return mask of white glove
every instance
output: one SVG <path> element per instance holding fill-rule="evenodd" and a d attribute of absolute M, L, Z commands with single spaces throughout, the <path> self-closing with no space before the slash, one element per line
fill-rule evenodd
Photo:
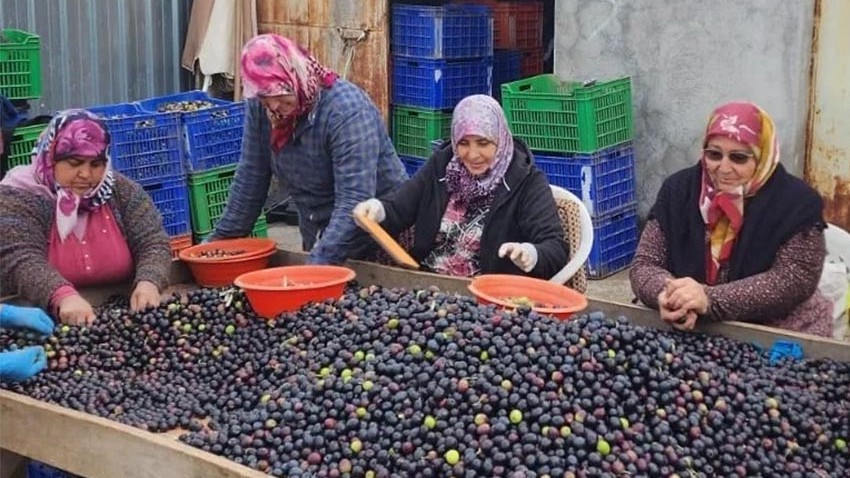
<path fill-rule="evenodd" d="M 526 273 L 530 272 L 535 266 L 538 260 L 538 253 L 535 247 L 529 243 L 522 243 L 508 242 L 501 245 L 498 252 L 499 257 L 503 258 L 508 256 L 514 264 Z"/>
<path fill-rule="evenodd" d="M 369 218 L 378 223 L 381 223 L 386 217 L 386 213 L 382 203 L 377 199 L 371 198 L 356 205 L 353 211 L 355 215 L 361 215 Z"/>

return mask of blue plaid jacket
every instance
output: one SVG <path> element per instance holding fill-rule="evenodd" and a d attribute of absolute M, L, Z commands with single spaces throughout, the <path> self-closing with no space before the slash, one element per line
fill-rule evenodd
<path fill-rule="evenodd" d="M 279 153 L 272 153 L 270 146 L 270 123 L 259 100 L 247 99 L 241 156 L 223 216 L 217 223 L 213 238 L 243 237 L 249 235 L 265 203 L 272 173 L 288 186 L 299 213 L 299 226 L 305 250 L 310 250 L 310 262 L 318 264 L 341 264 L 368 239 L 359 230 L 351 216 L 354 206 L 363 200 L 388 194 L 407 179 L 407 174 L 395 151 L 380 113 L 365 92 L 355 85 L 340 79 L 329 88 L 324 89 L 311 112 L 299 118 L 293 137 Z"/>

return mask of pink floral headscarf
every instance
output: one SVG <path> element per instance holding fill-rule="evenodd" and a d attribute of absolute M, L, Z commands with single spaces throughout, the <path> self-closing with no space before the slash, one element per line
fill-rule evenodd
<path fill-rule="evenodd" d="M 89 213 L 98 209 L 113 196 L 114 181 L 108 149 L 110 138 L 102 121 L 88 111 L 76 109 L 60 112 L 50 121 L 38 140 L 31 164 L 17 167 L 10 171 L 0 184 L 8 185 L 40 194 L 56 201 L 56 222 L 59 235 L 63 242 L 72 231 L 79 239 L 83 237 Z M 87 193 L 81 196 L 70 190 L 63 189 L 55 180 L 54 169 L 56 162 L 69 157 L 75 157 L 106 160 L 106 170 L 99 184 Z"/>
<path fill-rule="evenodd" d="M 244 46 L 241 59 L 241 70 L 244 96 L 248 98 L 284 95 L 296 95 L 298 103 L 293 115 L 276 124 L 273 120 L 272 144 L 273 150 L 278 151 L 289 142 L 294 131 L 296 119 L 311 109 L 321 89 L 332 85 L 337 80 L 337 74 L 319 63 L 308 51 L 293 41 L 276 34 L 264 34 L 253 38 Z"/>
<path fill-rule="evenodd" d="M 513 157 L 514 151 L 514 142 L 502 109 L 498 102 L 488 95 L 473 95 L 465 98 L 458 103 L 454 110 L 452 121 L 452 147 L 455 153 L 446 170 L 447 187 L 450 193 L 457 194 L 471 200 L 491 195 L 503 179 Z M 489 170 L 482 175 L 475 177 L 470 173 L 456 154 L 458 142 L 467 135 L 476 135 L 487 139 L 496 145 L 496 156 Z"/>
<path fill-rule="evenodd" d="M 707 265 L 707 282 L 711 284 L 715 283 L 720 266 L 730 258 L 738 232 L 743 224 L 745 198 L 754 196 L 767 181 L 776 169 L 780 158 L 778 142 L 774 124 L 770 116 L 755 104 L 747 102 L 731 102 L 723 105 L 715 109 L 708 122 L 703 147 L 712 137 L 723 136 L 748 145 L 754 154 L 756 161 L 756 169 L 752 179 L 737 191 L 725 192 L 716 189 L 704 167 L 703 172 L 699 206 L 703 219 L 710 234 L 710 258 Z"/>

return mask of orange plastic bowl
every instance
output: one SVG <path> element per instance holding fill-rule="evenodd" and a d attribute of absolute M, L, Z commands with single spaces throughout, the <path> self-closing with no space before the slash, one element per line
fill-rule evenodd
<path fill-rule="evenodd" d="M 491 274 L 477 276 L 472 280 L 468 288 L 476 297 L 480 304 L 492 304 L 515 310 L 519 306 L 510 301 L 511 298 L 524 297 L 536 304 L 552 305 L 554 307 L 531 307 L 534 311 L 564 320 L 569 319 L 573 314 L 586 308 L 588 303 L 585 295 L 565 286 L 540 279 L 514 275 Z"/>
<path fill-rule="evenodd" d="M 356 275 L 354 271 L 346 267 L 322 265 L 302 265 L 277 267 L 245 273 L 235 279 L 234 284 L 244 290 L 248 300 L 255 312 L 264 318 L 271 319 L 284 312 L 289 312 L 297 310 L 309 302 L 317 302 L 341 297 L 347 282 L 354 279 Z"/>
<path fill-rule="evenodd" d="M 223 287 L 231 285 L 237 277 L 245 273 L 262 269 L 268 266 L 271 256 L 275 253 L 276 245 L 273 240 L 257 238 L 247 238 L 216 241 L 198 245 L 182 250 L 178 257 L 187 264 L 196 282 L 203 287 Z M 192 256 L 198 253 L 217 249 L 221 249 L 226 251 L 243 250 L 244 254 L 222 258 L 200 258 Z"/>
<path fill-rule="evenodd" d="M 274 240 L 265 238 L 241 238 L 237 239 L 232 239 L 218 240 L 200 244 L 184 249 L 179 254 L 179 258 L 185 262 L 220 262 L 237 261 L 251 257 L 256 257 L 275 250 L 276 244 Z M 197 254 L 215 250 L 218 249 L 228 252 L 237 251 L 245 251 L 237 255 L 220 258 L 210 258 L 196 257 Z"/>

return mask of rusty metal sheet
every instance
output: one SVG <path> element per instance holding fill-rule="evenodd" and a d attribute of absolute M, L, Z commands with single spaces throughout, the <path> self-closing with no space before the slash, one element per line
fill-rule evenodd
<path fill-rule="evenodd" d="M 387 3 L 382 0 L 285 0 L 258 0 L 258 29 L 260 33 L 274 32 L 295 40 L 307 48 L 320 61 L 362 88 L 368 93 L 387 120 L 389 111 L 388 70 Z"/>
<path fill-rule="evenodd" d="M 374 30 L 385 30 L 387 5 L 386 0 L 322 0 L 318 1 L 302 0 L 257 0 L 258 17 L 263 21 L 268 23 L 351 28 Z"/>
<path fill-rule="evenodd" d="M 850 113 L 850 31 L 844 25 L 850 14 L 850 3 L 843 0 L 818 0 L 815 4 L 815 20 L 812 59 L 811 97 L 805 166 L 805 179 L 822 194 L 825 204 L 825 215 L 828 221 L 850 231 L 850 136 L 848 132 Z"/>

